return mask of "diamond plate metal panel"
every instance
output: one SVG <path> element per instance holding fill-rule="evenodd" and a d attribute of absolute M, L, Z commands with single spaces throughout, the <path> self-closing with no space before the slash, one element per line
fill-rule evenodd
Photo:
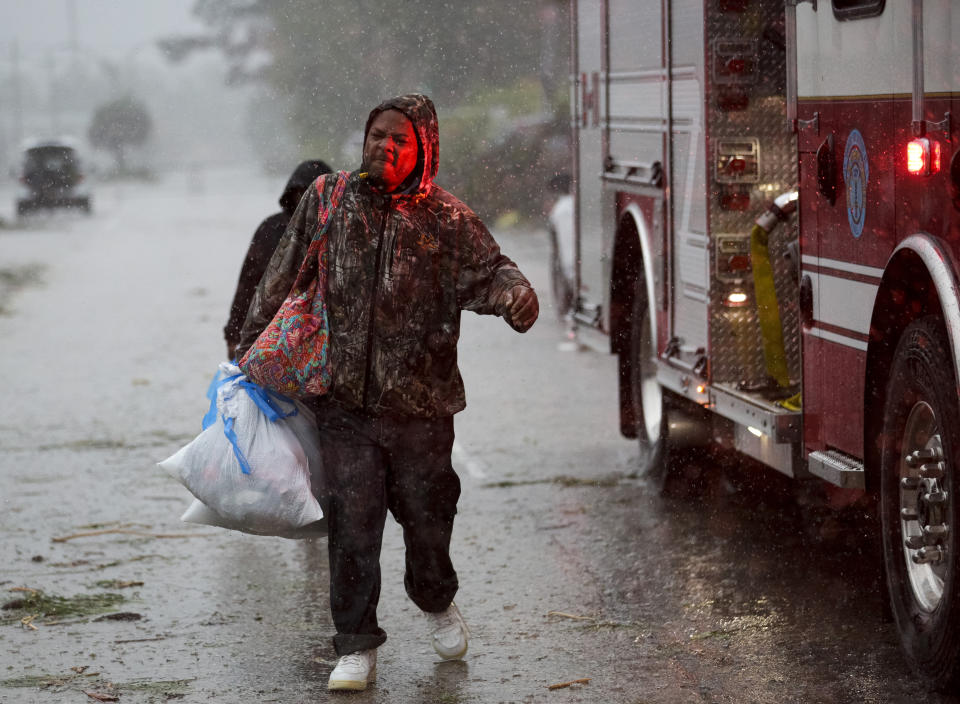
<path fill-rule="evenodd" d="M 715 233 L 750 233 L 755 220 L 777 196 L 796 187 L 797 175 L 795 136 L 786 130 L 785 85 L 786 58 L 782 41 L 783 21 L 783 2 L 757 0 L 741 13 L 719 11 L 714 3 L 706 3 L 707 65 L 714 79 L 707 83 L 707 144 L 711 273 L 710 300 L 710 364 L 712 381 L 761 383 L 767 377 L 758 320 L 752 294 L 752 282 L 748 277 L 741 286 L 750 293 L 751 305 L 743 308 L 725 308 L 724 299 L 737 284 L 717 279 Z M 784 257 L 789 242 L 798 236 L 796 225 L 792 221 L 781 225 L 770 235 L 769 246 L 781 316 L 790 378 L 800 379 L 800 332 L 797 289 L 790 263 Z M 719 183 L 715 174 L 717 140 L 756 139 L 759 143 L 759 176 L 754 183 Z M 722 210 L 719 199 L 730 192 L 749 193 L 749 207 L 744 211 Z M 736 56 L 736 47 L 756 47 L 756 54 Z"/>

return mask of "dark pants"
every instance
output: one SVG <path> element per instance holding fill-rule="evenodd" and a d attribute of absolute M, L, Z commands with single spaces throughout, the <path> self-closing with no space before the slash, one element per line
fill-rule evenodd
<path fill-rule="evenodd" d="M 459 584 L 449 556 L 449 544 L 461 486 L 450 460 L 454 436 L 452 417 L 433 419 L 376 418 L 348 412 L 328 404 L 319 405 L 317 417 L 327 481 L 331 610 L 335 627 L 334 645 L 338 656 L 380 646 L 386 639 L 386 634 L 378 625 L 376 613 L 381 587 L 380 553 L 387 508 L 402 527 L 406 549 L 405 589 L 410 598 L 422 611 L 441 612 L 451 603 Z"/>

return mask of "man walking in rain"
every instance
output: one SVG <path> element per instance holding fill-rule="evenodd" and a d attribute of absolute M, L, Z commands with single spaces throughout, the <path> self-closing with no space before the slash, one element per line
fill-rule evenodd
<path fill-rule="evenodd" d="M 454 435 L 453 415 L 465 407 L 464 389 L 456 358 L 461 310 L 500 315 L 519 333 L 531 328 L 539 313 L 537 296 L 514 262 L 504 256 L 483 223 L 465 204 L 432 182 L 438 170 L 439 145 L 437 115 L 430 99 L 416 93 L 387 100 L 372 110 L 366 124 L 362 168 L 350 175 L 344 193 L 329 222 L 327 299 L 333 380 L 330 392 L 314 401 L 327 478 L 331 609 L 336 630 L 333 643 L 340 658 L 329 679 L 330 690 L 358 690 L 375 680 L 377 648 L 387 640 L 376 619 L 381 580 L 379 559 L 386 514 L 388 509 L 402 527 L 406 549 L 404 584 L 408 595 L 429 619 L 431 643 L 442 660 L 461 658 L 467 651 L 468 629 L 453 599 L 459 583 L 448 554 L 461 483 L 450 462 Z M 289 291 L 317 226 L 319 197 L 314 187 L 302 200 L 260 284 L 245 323 L 236 355 L 241 357 L 272 318 Z M 336 180 L 328 177 L 323 202 L 328 204 Z"/>

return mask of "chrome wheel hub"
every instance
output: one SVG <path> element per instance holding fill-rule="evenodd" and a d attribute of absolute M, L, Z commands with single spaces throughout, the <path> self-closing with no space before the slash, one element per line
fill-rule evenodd
<path fill-rule="evenodd" d="M 938 606 L 943 596 L 944 580 L 947 571 L 950 504 L 952 498 L 946 488 L 945 476 L 946 469 L 938 420 L 933 408 L 925 402 L 919 402 L 911 409 L 905 426 L 901 459 L 899 465 L 900 526 L 907 575 L 915 600 L 923 610 L 930 612 Z"/>

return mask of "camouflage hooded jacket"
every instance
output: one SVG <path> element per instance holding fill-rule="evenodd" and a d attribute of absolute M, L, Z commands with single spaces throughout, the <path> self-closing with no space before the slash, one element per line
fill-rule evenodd
<path fill-rule="evenodd" d="M 483 314 L 501 314 L 496 305 L 504 293 L 517 285 L 531 286 L 512 260 L 506 257 L 476 214 L 458 199 L 433 183 L 439 151 L 438 126 L 434 105 L 426 96 L 413 94 L 387 100 L 370 113 L 366 129 L 383 110 L 397 109 L 411 121 L 418 140 L 418 160 L 410 179 L 395 194 L 383 195 L 373 188 L 362 172 L 351 173 L 338 208 L 332 213 L 328 231 L 328 278 L 326 291 L 330 331 L 333 383 L 329 396 L 346 409 L 377 415 L 432 417 L 451 415 L 465 408 L 464 388 L 456 361 L 461 309 Z M 244 324 L 237 353 L 239 359 L 271 320 L 291 288 L 317 225 L 319 198 L 316 188 L 310 188 L 300 203 L 260 282 Z M 328 203 L 336 178 L 327 178 L 324 200 Z"/>

